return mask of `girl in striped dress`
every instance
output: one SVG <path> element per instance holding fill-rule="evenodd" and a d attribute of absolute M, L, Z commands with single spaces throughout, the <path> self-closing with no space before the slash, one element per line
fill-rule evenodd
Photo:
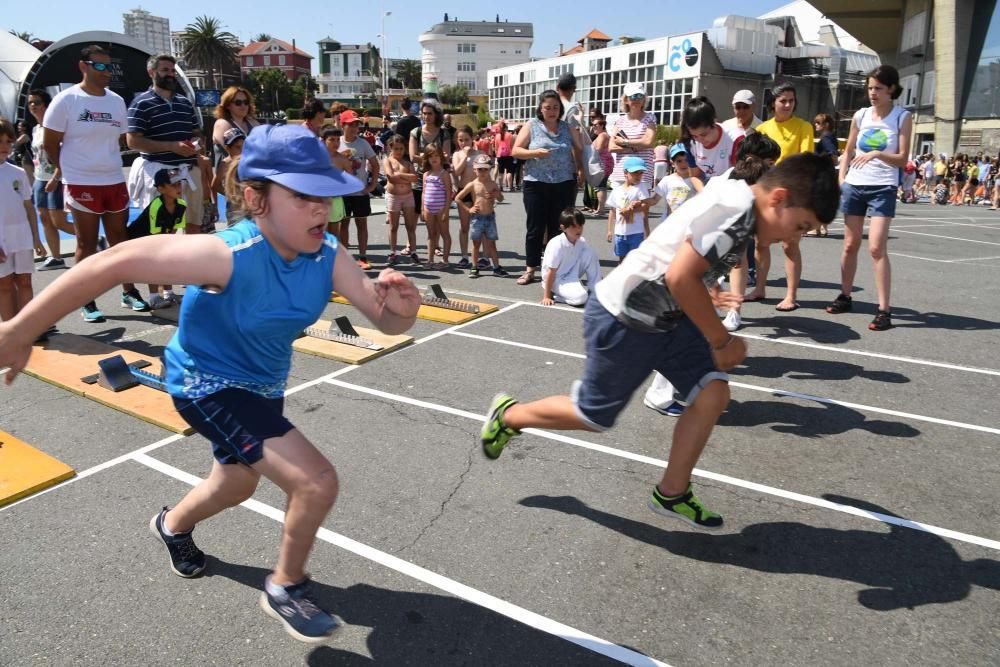
<path fill-rule="evenodd" d="M 422 199 L 423 215 L 428 229 L 428 253 L 431 269 L 447 269 L 451 246 L 451 239 L 448 221 L 449 207 L 453 196 L 450 176 L 444 171 L 444 154 L 436 145 L 430 145 L 424 149 L 423 160 L 426 170 L 423 176 L 423 195 Z M 440 239 L 442 247 L 438 256 Z"/>

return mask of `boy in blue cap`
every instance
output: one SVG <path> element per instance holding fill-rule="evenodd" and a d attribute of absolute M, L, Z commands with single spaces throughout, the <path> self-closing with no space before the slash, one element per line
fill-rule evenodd
<path fill-rule="evenodd" d="M 267 126 L 252 129 L 236 168 L 229 171 L 228 190 L 246 210 L 247 218 L 216 234 L 137 239 L 98 254 L 70 269 L 11 321 L 0 324 L 0 367 L 9 366 L 8 385 L 26 364 L 33 342 L 50 324 L 120 282 L 188 283 L 178 328 L 164 353 L 167 389 L 178 411 L 195 430 L 212 442 L 214 458 L 211 474 L 172 508 L 165 508 L 151 519 L 150 528 L 167 550 L 172 571 L 183 577 L 197 577 L 206 567 L 206 557 L 191 538 L 194 525 L 249 498 L 264 475 L 288 494 L 284 530 L 276 566 L 266 582 L 259 604 L 295 638 L 310 643 L 322 642 L 344 623 L 314 603 L 304 567 L 317 532 L 338 495 L 335 467 L 281 414 L 293 340 L 322 314 L 334 286 L 382 331 L 398 335 L 411 327 L 420 304 L 418 291 L 404 275 L 387 268 L 376 281 L 370 281 L 326 228 L 331 197 L 360 190 L 360 181 L 332 167 L 322 143 L 303 126 Z"/>
<path fill-rule="evenodd" d="M 739 261 L 752 234 L 768 242 L 801 237 L 802 233 L 834 219 L 839 203 L 839 189 L 828 159 L 810 153 L 791 156 L 751 185 L 741 180 L 724 180 L 681 206 L 613 271 L 594 287 L 595 297 L 586 302 L 583 326 L 586 348 L 583 379 L 574 384 L 571 396 L 553 396 L 523 405 L 504 392 L 494 398 L 479 436 L 486 456 L 497 459 L 509 441 L 526 428 L 603 431 L 611 427 L 634 393 L 654 369 L 662 373 L 684 397 L 689 406 L 675 424 L 668 466 L 647 505 L 658 514 L 682 520 L 700 529 L 721 529 L 723 517 L 707 509 L 693 493 L 690 476 L 716 422 L 730 400 L 726 371 L 741 363 L 746 355 L 745 343 L 725 330 L 716 313 L 709 289 Z M 733 295 L 715 293 L 719 306 L 734 303 Z"/>
<path fill-rule="evenodd" d="M 635 155 L 624 158 L 622 165 L 626 181 L 613 189 L 606 203 L 609 209 L 607 236 L 608 243 L 614 241 L 613 251 L 621 263 L 629 252 L 638 247 L 650 232 L 648 217 L 648 211 L 654 200 L 645 184 L 642 182 L 646 167 L 643 159 Z"/>

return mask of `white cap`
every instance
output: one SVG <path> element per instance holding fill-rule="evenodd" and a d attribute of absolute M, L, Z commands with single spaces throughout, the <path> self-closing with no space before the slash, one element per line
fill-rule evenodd
<path fill-rule="evenodd" d="M 623 89 L 622 94 L 627 97 L 631 97 L 635 95 L 639 95 L 646 96 L 646 89 L 644 84 L 639 82 L 626 83 Z"/>
<path fill-rule="evenodd" d="M 746 89 L 736 91 L 732 100 L 732 104 L 742 103 L 747 104 L 752 106 L 755 102 L 755 96 L 753 92 Z"/>

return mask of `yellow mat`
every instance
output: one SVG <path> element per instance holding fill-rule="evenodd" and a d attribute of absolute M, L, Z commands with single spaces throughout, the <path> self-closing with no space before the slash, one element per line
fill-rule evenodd
<path fill-rule="evenodd" d="M 79 378 L 97 373 L 99 360 L 120 354 L 128 364 L 143 359 L 151 364 L 145 370 L 155 374 L 160 373 L 160 363 L 158 359 L 108 345 L 84 337 L 71 334 L 58 334 L 52 336 L 47 342 L 33 347 L 31 356 L 24 372 L 32 376 L 176 433 L 187 435 L 195 432 L 175 410 L 169 394 L 142 385 L 119 392 L 114 392 L 97 384 L 86 384 Z"/>
<path fill-rule="evenodd" d="M 462 324 L 498 310 L 497 305 L 460 299 L 451 300 L 479 306 L 479 313 L 474 313 L 435 306 L 421 305 L 416 316 L 420 319 L 450 324 Z M 346 298 L 334 292 L 331 297 L 332 302 L 348 305 L 351 304 Z"/>
<path fill-rule="evenodd" d="M 293 343 L 293 349 L 297 351 L 352 364 L 361 364 L 413 343 L 414 337 L 406 335 L 386 335 L 377 330 L 360 327 L 354 327 L 359 336 L 382 346 L 382 350 L 372 350 L 351 345 L 344 343 L 306 336 L 296 339 Z M 325 330 L 329 329 L 331 322 L 324 320 L 319 320 L 311 326 Z"/>
<path fill-rule="evenodd" d="M 7 433 L 0 431 L 0 506 L 8 504 L 75 476 L 75 471 L 64 463 L 28 445 Z"/>

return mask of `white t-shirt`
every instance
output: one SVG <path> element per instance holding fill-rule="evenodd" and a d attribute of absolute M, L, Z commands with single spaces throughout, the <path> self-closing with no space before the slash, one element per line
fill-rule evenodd
<path fill-rule="evenodd" d="M 665 221 L 671 213 L 676 211 L 683 203 L 696 194 L 694 187 L 690 178 L 686 179 L 681 177 L 676 173 L 672 173 L 661 179 L 654 189 L 654 193 L 664 199 L 668 207 L 664 209 L 663 215 L 660 222 Z"/>
<path fill-rule="evenodd" d="M 735 156 L 734 139 L 722 129 L 722 125 L 716 125 L 720 130 L 719 140 L 713 145 L 706 146 L 695 140 L 690 141 L 691 152 L 695 164 L 705 175 L 709 179 L 718 176 L 734 164 Z"/>
<path fill-rule="evenodd" d="M 42 123 L 44 127 L 64 134 L 59 159 L 63 182 L 72 185 L 113 185 L 125 182 L 118 138 L 127 131 L 127 109 L 122 97 L 110 90 L 106 90 L 104 96 L 92 96 L 81 89 L 79 84 L 57 94 L 47 109 Z"/>
<path fill-rule="evenodd" d="M 352 161 L 353 173 L 361 182 L 367 186 L 369 177 L 369 159 L 376 157 L 376 155 L 370 144 L 363 138 L 359 136 L 354 141 L 348 142 L 342 139 L 341 144 L 340 153 L 348 156 Z M 361 195 L 361 190 L 351 194 L 356 195 Z"/>
<path fill-rule="evenodd" d="M 624 236 L 645 233 L 645 213 L 638 211 L 633 212 L 631 222 L 627 222 L 625 217 L 617 210 L 630 203 L 651 198 L 648 190 L 642 182 L 638 186 L 616 185 L 611 192 L 606 202 L 607 207 L 616 210 L 616 221 L 614 227 L 614 234 Z"/>
<path fill-rule="evenodd" d="M 733 117 L 723 122 L 721 125 L 723 129 L 734 141 L 739 138 L 746 136 L 747 130 L 740 127 L 737 118 Z M 754 129 L 762 123 L 761 119 L 760 119 L 754 115 L 751 123 L 750 130 Z"/>
<path fill-rule="evenodd" d="M 576 281 L 580 280 L 580 269 L 579 262 L 581 257 L 589 250 L 589 246 L 584 238 L 580 237 L 574 245 L 565 234 L 561 233 L 550 239 L 545 248 L 542 263 L 543 280 L 547 278 L 549 272 L 554 270 L 556 274 L 555 283 L 558 284 L 563 282 Z"/>
<path fill-rule="evenodd" d="M 926 180 L 930 181 L 934 179 L 934 161 L 929 159 L 924 162 L 921 166 L 924 176 Z"/>
<path fill-rule="evenodd" d="M 749 185 L 740 180 L 728 180 L 716 184 L 690 200 L 671 216 L 671 224 L 659 225 L 643 243 L 627 255 L 619 266 L 595 286 L 595 292 L 601 304 L 622 323 L 638 331 L 661 332 L 673 329 L 683 314 L 667 285 L 665 278 L 678 251 L 689 239 L 697 252 L 709 262 L 709 268 L 701 278 L 706 287 L 714 285 L 739 262 L 756 225 L 753 193 Z"/>
<path fill-rule="evenodd" d="M 44 130 L 41 124 L 36 124 L 32 131 L 32 141 L 31 145 L 34 158 L 35 172 L 36 179 L 43 181 L 48 181 L 53 178 L 55 170 L 55 166 L 50 162 L 47 154 L 44 149 L 43 140 Z"/>
<path fill-rule="evenodd" d="M 858 155 L 877 150 L 889 153 L 897 153 L 899 149 L 899 136 L 903 122 L 909 112 L 899 106 L 894 106 L 885 119 L 874 120 L 871 106 L 860 109 L 855 113 L 852 121 L 858 129 L 856 144 L 856 151 Z M 857 186 L 897 186 L 900 182 L 900 169 L 876 158 L 859 168 L 851 166 L 845 178 L 846 183 Z"/>
<path fill-rule="evenodd" d="M 26 173 L 23 169 L 6 162 L 0 162 L 0 246 L 7 255 L 20 251 L 33 249 L 33 241 L 30 224 L 25 211 L 24 202 L 31 199 L 32 193 Z"/>

